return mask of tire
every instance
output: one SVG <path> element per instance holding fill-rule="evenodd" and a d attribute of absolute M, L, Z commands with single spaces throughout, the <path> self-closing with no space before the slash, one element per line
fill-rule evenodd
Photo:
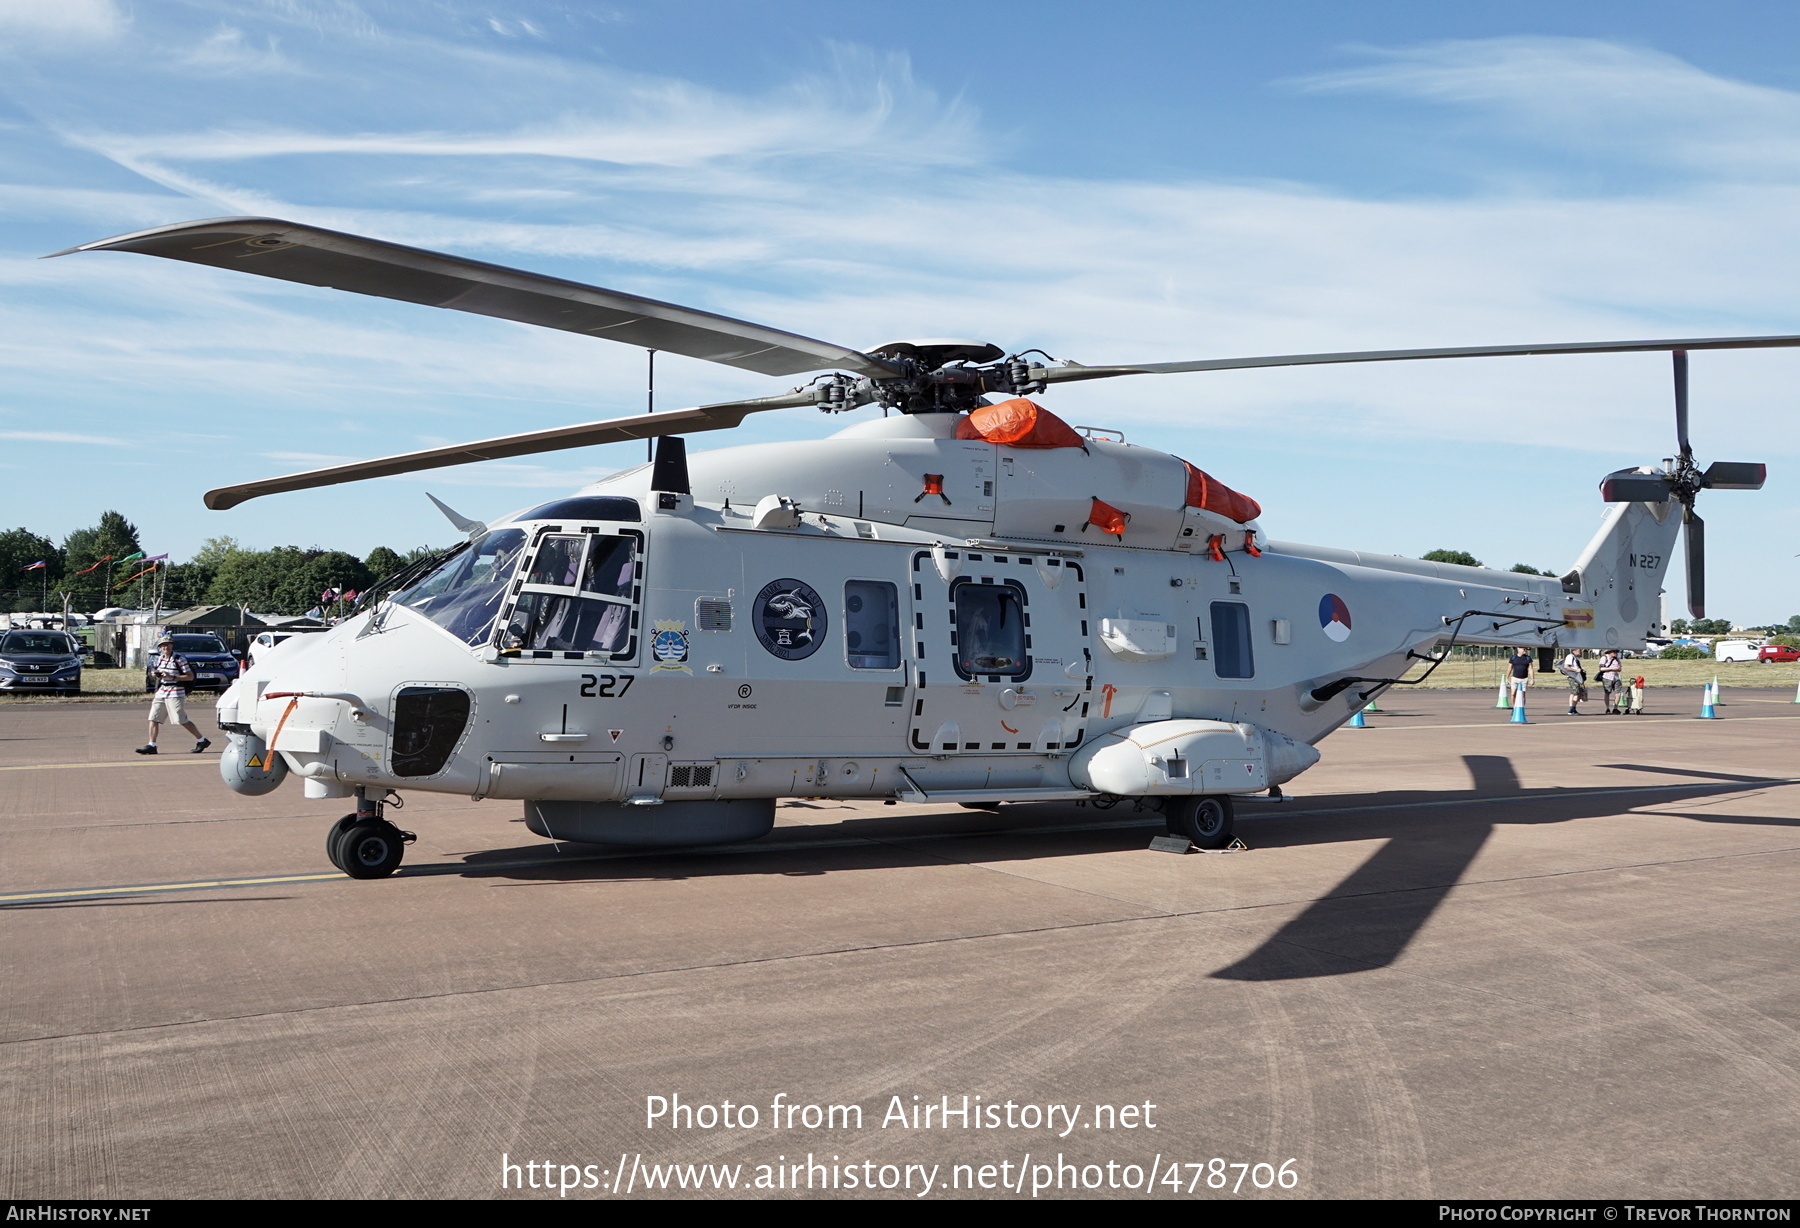
<path fill-rule="evenodd" d="M 400 866 L 404 853 L 404 837 L 398 828 L 384 820 L 355 822 L 345 830 L 336 846 L 342 870 L 352 878 L 371 879 L 389 876 Z"/>
<path fill-rule="evenodd" d="M 328 831 L 325 841 L 325 846 L 328 858 L 337 869 L 341 870 L 345 868 L 338 851 L 338 844 L 344 833 L 356 822 L 357 816 L 352 813 L 335 822 Z"/>
<path fill-rule="evenodd" d="M 1234 814 L 1231 799 L 1223 794 L 1171 799 L 1167 824 L 1170 834 L 1185 838 L 1198 848 L 1216 849 L 1225 847 L 1232 839 Z"/>

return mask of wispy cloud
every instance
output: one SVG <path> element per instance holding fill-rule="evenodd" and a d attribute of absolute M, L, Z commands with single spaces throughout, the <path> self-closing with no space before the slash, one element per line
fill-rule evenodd
<path fill-rule="evenodd" d="M 1512 124 L 1515 130 L 1544 145 L 1604 145 L 1608 158 L 1632 157 L 1763 179 L 1800 173 L 1800 96 L 1792 91 L 1723 78 L 1664 52 L 1591 39 L 1519 37 L 1439 42 L 1393 49 L 1365 49 L 1374 64 L 1297 81 L 1298 87 L 1315 92 L 1376 94 L 1477 108 Z"/>
<path fill-rule="evenodd" d="M 64 432 L 24 431 L 0 430 L 0 440 L 86 445 L 115 446 L 129 446 L 127 442 L 121 439 Z"/>
<path fill-rule="evenodd" d="M 112 38 L 124 31 L 126 20 L 113 0 L 0 0 L 0 33 L 31 40 L 80 43 Z"/>
<path fill-rule="evenodd" d="M 1800 275 L 1798 94 L 1721 78 L 1658 51 L 1583 40 L 1499 39 L 1368 52 L 1365 66 L 1304 81 L 1301 93 L 1342 106 L 1375 94 L 1435 115 L 1450 107 L 1525 146 L 1577 147 L 1596 164 L 1654 161 L 1669 173 L 1651 191 L 1574 193 L 1541 184 L 1367 199 L 1317 183 L 1242 182 L 1144 169 L 1136 178 L 1084 177 L 1077 155 L 1006 160 L 971 106 L 919 83 L 904 59 L 839 47 L 777 87 L 728 90 L 577 59 L 556 42 L 464 13 L 464 44 L 365 26 L 353 6 L 281 4 L 267 11 L 338 13 L 328 22 L 253 20 L 243 6 L 209 3 L 210 23 L 180 45 L 217 57 L 211 66 L 145 50 L 177 46 L 143 11 L 116 54 L 74 91 L 51 74 L 7 84 L 73 170 L 0 190 L 0 213 L 31 239 L 0 265 L 0 363 L 38 404 L 75 406 L 53 424 L 72 433 L 210 407 L 210 425 L 233 436 L 212 458 L 220 482 L 416 449 L 421 433 L 467 440 L 634 411 L 642 405 L 643 353 L 579 337 L 115 253 L 30 261 L 45 248 L 214 213 L 268 214 L 512 264 L 754 319 L 858 347 L 906 336 L 962 334 L 1094 363 L 1421 345 L 1800 331 L 1791 289 Z M 1350 473 L 1389 475 L 1427 448 L 1502 460 L 1524 445 L 1654 460 L 1668 435 L 1668 362 L 1649 355 L 1282 370 L 1122 380 L 1054 389 L 1044 400 L 1067 418 L 1126 427 L 1134 440 L 1192 451 L 1265 445 L 1278 460 L 1271 482 L 1310 455 L 1317 475 L 1285 510 L 1337 526 Z M 1800 355 L 1773 352 L 1695 357 L 1696 440 L 1756 433 L 1779 457 Z M 493 491 L 576 487 L 603 472 L 568 461 L 635 459 L 622 447 L 567 457 L 563 468 L 491 463 L 402 479 Z M 659 404 L 674 406 L 773 391 L 770 381 L 699 362 L 659 359 Z M 238 513 L 278 523 L 290 506 L 321 518 L 396 506 L 393 484 L 373 483 L 353 501 L 308 495 Z M 799 411 L 754 417 L 739 434 L 696 437 L 696 447 L 815 435 L 835 424 Z M 234 71 L 263 53 L 281 57 L 280 72 Z M 1373 519 L 1406 517 L 1376 501 Z"/>
<path fill-rule="evenodd" d="M 257 38 L 234 26 L 222 25 L 181 58 L 186 66 L 206 72 L 229 74 L 292 72 L 300 70 L 296 64 L 280 53 L 277 39 L 270 34 Z"/>

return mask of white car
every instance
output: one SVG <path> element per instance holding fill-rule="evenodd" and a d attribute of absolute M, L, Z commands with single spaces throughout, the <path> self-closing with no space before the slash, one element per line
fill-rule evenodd
<path fill-rule="evenodd" d="M 1760 642 L 1743 639 L 1727 639 L 1717 641 L 1714 647 L 1714 659 L 1722 663 L 1741 661 L 1753 662 L 1757 660 Z"/>
<path fill-rule="evenodd" d="M 316 629 L 304 628 L 291 631 L 276 630 L 259 633 L 252 639 L 246 650 L 246 668 L 254 664 L 260 655 L 266 654 L 268 650 L 298 634 L 306 634 Z"/>

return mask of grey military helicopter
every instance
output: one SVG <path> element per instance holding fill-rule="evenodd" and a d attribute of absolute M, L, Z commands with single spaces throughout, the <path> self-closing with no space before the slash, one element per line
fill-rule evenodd
<path fill-rule="evenodd" d="M 1437 348 L 1091 366 L 957 338 L 893 342 L 858 350 L 631 294 L 274 219 L 241 216 L 150 229 L 69 249 L 129 251 L 560 329 L 775 376 L 823 372 L 789 393 L 486 439 L 225 487 L 204 496 L 214 510 L 256 497 L 406 472 L 654 437 L 653 461 L 483 524 L 443 508 L 466 540 L 388 580 L 329 633 L 294 638 L 261 656 L 219 700 L 225 784 L 260 795 L 298 774 L 309 799 L 356 799 L 326 838 L 330 860 L 358 879 L 391 875 L 411 838 L 384 815 L 406 789 L 522 802 L 529 829 L 554 840 L 672 846 L 750 840 L 772 829 L 776 799 L 795 795 L 973 805 L 1066 799 L 1131 800 L 1160 807 L 1172 832 L 1208 848 L 1231 840 L 1234 799 L 1269 798 L 1320 758 L 1315 744 L 1409 670 L 1459 644 L 1516 644 L 1541 650 L 1640 646 L 1660 615 L 1661 579 L 1684 527 L 1690 610 L 1704 613 L 1702 489 L 1759 489 L 1763 464 L 1695 462 L 1687 436 L 1687 350 L 1800 346 L 1800 336 Z M 1060 383 L 1127 376 L 1297 365 L 1632 351 L 1674 352 L 1678 454 L 1660 465 L 1621 469 L 1600 483 L 1609 514 L 1566 575 L 1540 577 L 1269 540 L 1256 504 L 1177 457 L 1066 424 L 1029 399 Z M 732 447 L 688 456 L 682 436 L 736 426 L 752 412 L 811 406 L 832 414 L 872 403 L 890 412 L 817 441 Z"/>

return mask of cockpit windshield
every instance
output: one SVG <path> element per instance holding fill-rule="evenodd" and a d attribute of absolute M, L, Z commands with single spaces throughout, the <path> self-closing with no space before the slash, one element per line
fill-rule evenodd
<path fill-rule="evenodd" d="M 414 609 L 464 642 L 475 646 L 486 642 L 527 539 L 524 529 L 508 528 L 488 532 L 415 583 L 392 596 L 393 602 Z"/>

